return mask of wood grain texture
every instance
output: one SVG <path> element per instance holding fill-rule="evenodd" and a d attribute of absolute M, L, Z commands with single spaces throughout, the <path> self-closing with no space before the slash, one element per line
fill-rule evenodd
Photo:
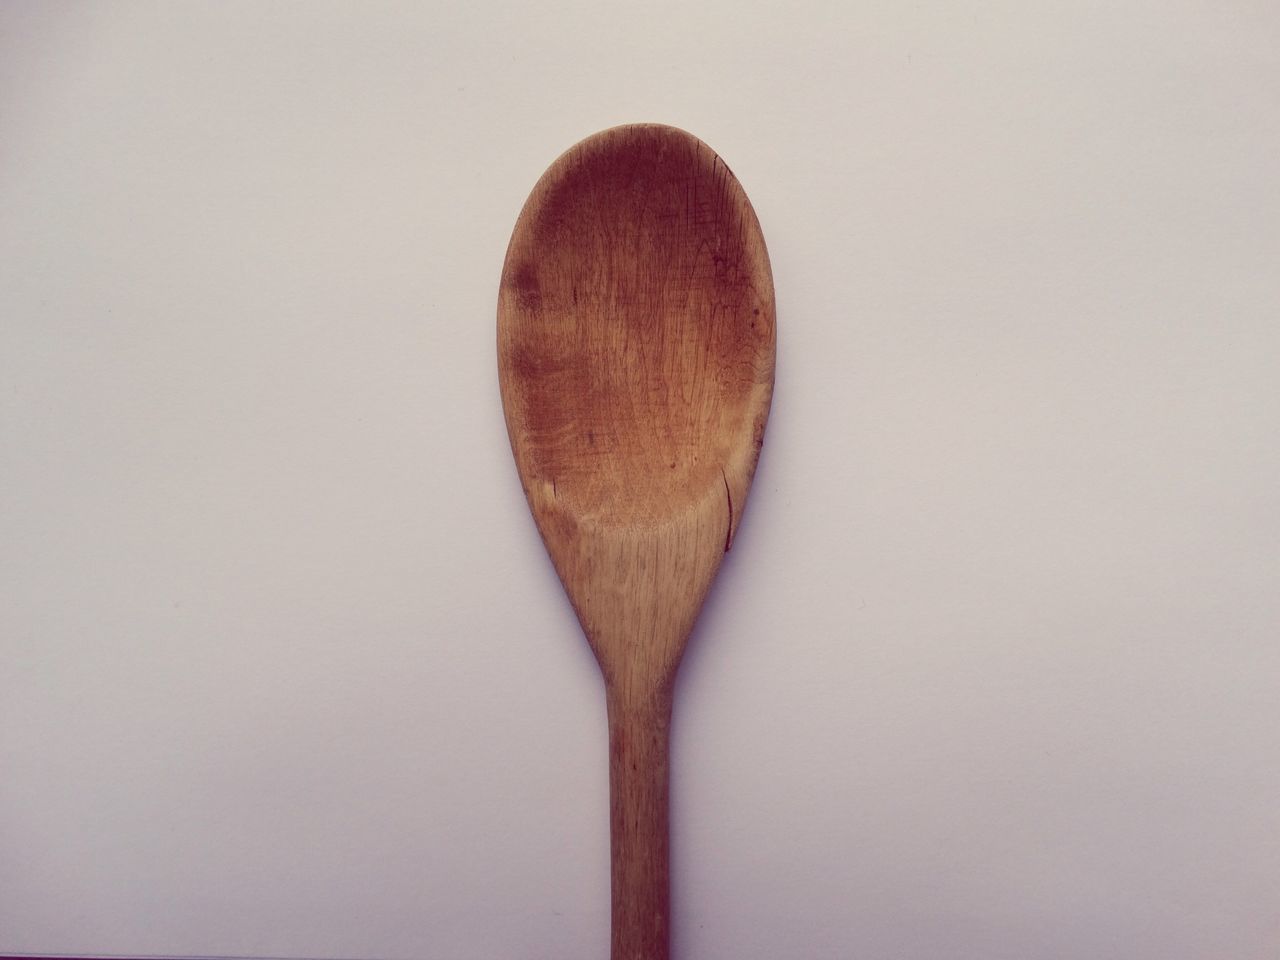
<path fill-rule="evenodd" d="M 532 514 L 603 672 L 609 709 L 613 871 L 613 960 L 665 960 L 669 954 L 667 749 L 673 679 L 694 621 L 740 522 L 762 442 L 772 393 L 775 349 L 775 303 L 768 256 L 756 216 L 730 168 L 704 143 L 676 128 L 647 124 L 613 128 L 586 139 L 560 157 L 539 180 L 518 219 L 503 268 L 498 307 L 498 351 L 501 391 L 512 449 Z"/>

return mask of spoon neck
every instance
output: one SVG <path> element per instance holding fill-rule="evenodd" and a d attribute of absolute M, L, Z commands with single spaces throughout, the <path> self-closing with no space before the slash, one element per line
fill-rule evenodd
<path fill-rule="evenodd" d="M 609 714 L 612 881 L 612 960 L 668 960 L 670 916 L 669 879 L 669 734 L 672 699 L 669 687 L 662 687 L 643 696 L 629 697 L 611 687 L 607 697 Z"/>

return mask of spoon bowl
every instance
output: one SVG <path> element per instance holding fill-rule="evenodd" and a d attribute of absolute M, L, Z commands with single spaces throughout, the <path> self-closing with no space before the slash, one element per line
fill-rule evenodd
<path fill-rule="evenodd" d="M 517 220 L 503 269 L 498 306 L 498 375 L 513 454 L 534 519 L 602 670 L 611 729 L 612 960 L 666 960 L 669 953 L 667 754 L 672 685 L 689 633 L 742 516 L 764 434 L 772 392 L 775 349 L 775 309 L 771 271 L 760 227 L 746 195 L 725 163 L 700 140 L 674 127 L 644 124 L 612 128 L 588 138 L 562 155 L 539 180 Z"/>

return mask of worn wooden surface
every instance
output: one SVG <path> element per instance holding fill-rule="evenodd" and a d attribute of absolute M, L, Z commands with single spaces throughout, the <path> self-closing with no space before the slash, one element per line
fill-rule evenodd
<path fill-rule="evenodd" d="M 682 130 L 647 124 L 614 128 L 590 137 L 563 154 L 539 180 L 517 221 L 502 273 L 498 310 L 498 355 L 502 397 L 515 460 L 534 518 L 605 677 L 610 731 L 613 960 L 666 960 L 669 940 L 667 753 L 673 679 L 695 618 L 739 524 L 762 442 L 772 391 L 775 348 L 774 294 L 767 252 L 755 214 L 734 175 L 710 148 Z"/>

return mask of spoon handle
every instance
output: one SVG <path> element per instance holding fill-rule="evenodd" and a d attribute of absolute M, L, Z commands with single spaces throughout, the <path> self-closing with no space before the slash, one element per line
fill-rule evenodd
<path fill-rule="evenodd" d="M 669 960 L 669 833 L 668 804 L 669 732 L 672 702 L 671 691 L 663 690 L 639 703 L 631 702 L 610 688 L 607 694 L 610 741 L 611 847 L 612 859 L 612 960 Z"/>

